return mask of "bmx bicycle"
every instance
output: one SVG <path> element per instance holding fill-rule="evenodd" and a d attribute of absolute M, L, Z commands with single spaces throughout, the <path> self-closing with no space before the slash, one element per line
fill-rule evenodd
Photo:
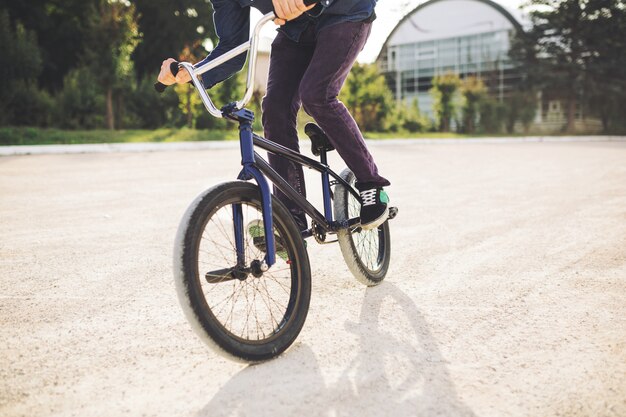
<path fill-rule="evenodd" d="M 378 284 L 385 278 L 390 260 L 390 233 L 388 221 L 372 230 L 361 230 L 359 215 L 361 199 L 354 187 L 355 177 L 348 168 L 338 175 L 327 164 L 327 153 L 334 149 L 322 129 L 310 122 L 304 129 L 311 140 L 312 152 L 321 159 L 315 160 L 254 134 L 252 128 L 254 113 L 244 107 L 252 96 L 259 34 L 262 26 L 275 18 L 274 13 L 267 13 L 257 24 L 249 41 L 198 68 L 186 62 L 177 63 L 172 70 L 187 70 L 208 112 L 216 117 L 223 117 L 238 123 L 242 168 L 236 181 L 221 183 L 201 193 L 188 208 L 181 221 L 176 237 L 173 268 L 178 297 L 187 318 L 198 335 L 210 346 L 229 358 L 252 362 L 266 360 L 281 354 L 294 342 L 302 328 L 308 312 L 311 292 L 311 271 L 305 240 L 311 238 L 322 244 L 338 242 L 344 259 L 355 278 L 369 287 Z M 217 109 L 203 86 L 200 75 L 249 50 L 249 58 L 246 91 L 242 100 Z M 293 188 L 254 150 L 255 146 L 321 173 L 323 201 L 323 214 Z M 311 228 L 301 231 L 284 204 L 272 195 L 268 180 L 298 205 L 311 219 Z M 397 208 L 390 207 L 389 218 L 396 217 Z M 157 83 L 156 88 L 162 91 L 164 86 Z"/>

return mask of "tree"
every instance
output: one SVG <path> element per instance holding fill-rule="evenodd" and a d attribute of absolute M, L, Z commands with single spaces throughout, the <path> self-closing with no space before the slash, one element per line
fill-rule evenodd
<path fill-rule="evenodd" d="M 521 122 L 524 128 L 524 132 L 528 133 L 531 124 L 535 116 L 537 105 L 537 93 L 531 90 L 527 91 L 520 90 L 512 92 L 505 102 L 505 126 L 508 133 L 514 133 L 515 122 Z"/>
<path fill-rule="evenodd" d="M 147 78 L 145 78 L 132 89 L 126 102 L 128 110 L 127 115 L 129 123 L 138 128 L 145 129 L 155 129 L 170 124 L 175 124 L 180 120 L 179 101 L 179 97 L 176 93 L 174 88 L 169 88 L 162 94 L 157 93 L 153 87 L 154 81 Z"/>
<path fill-rule="evenodd" d="M 97 80 L 90 68 L 85 66 L 73 70 L 65 77 L 62 90 L 56 95 L 55 120 L 57 126 L 69 129 L 93 129 L 100 128 L 104 125 L 105 107 L 105 99 Z"/>
<path fill-rule="evenodd" d="M 463 130 L 467 133 L 474 133 L 479 113 L 480 102 L 481 103 L 487 95 L 487 90 L 483 82 L 479 78 L 472 76 L 468 76 L 463 81 L 460 89 L 463 99 L 462 113 L 463 115 Z"/>
<path fill-rule="evenodd" d="M 138 28 L 141 40 L 132 54 L 137 77 L 141 79 L 145 76 L 151 77 L 157 73 L 163 60 L 169 57 L 177 57 L 186 48 L 195 48 L 201 45 L 207 38 L 212 40 L 215 44 L 217 40 L 213 24 L 211 0 L 179 0 L 175 1 L 163 0 L 131 0 L 136 8 Z M 206 56 L 207 52 L 203 49 L 202 55 Z"/>
<path fill-rule="evenodd" d="M 38 85 L 50 91 L 57 91 L 62 87 L 64 78 L 71 70 L 80 66 L 80 60 L 84 50 L 89 28 L 90 17 L 94 12 L 94 5 L 96 0 L 29 0 L 25 1 L 5 0 L 0 0 L 0 8 L 8 11 L 14 26 L 16 21 L 21 22 L 27 31 L 34 34 L 40 49 L 41 71 L 38 76 Z"/>
<path fill-rule="evenodd" d="M 430 125 L 430 121 L 426 116 L 422 115 L 419 107 L 418 98 L 414 97 L 409 103 L 402 101 L 396 103 L 395 107 L 387 119 L 387 129 L 393 131 L 397 131 L 401 128 L 409 132 L 415 133 L 424 131 L 428 129 Z"/>
<path fill-rule="evenodd" d="M 418 99 L 419 98 L 415 97 L 409 106 L 406 106 L 404 116 L 403 128 L 411 132 L 419 132 L 424 130 L 428 123 L 426 118 L 422 116 L 419 107 Z"/>
<path fill-rule="evenodd" d="M 530 0 L 530 14 L 533 26 L 528 32 L 518 34 L 513 43 L 511 55 L 514 60 L 521 64 L 525 76 L 533 88 L 555 93 L 565 99 L 567 116 L 566 130 L 572 133 L 574 129 L 576 102 L 584 96 L 592 99 L 596 95 L 618 97 L 625 93 L 626 59 L 626 5 L 623 0 Z"/>
<path fill-rule="evenodd" d="M 584 48 L 577 36 L 581 29 L 582 9 L 579 0 L 566 0 L 561 2 L 556 0 L 531 0 L 532 9 L 530 14 L 533 25 L 530 31 L 519 36 L 514 44 L 512 53 L 514 58 L 522 61 L 528 70 L 528 78 L 532 85 L 543 90 L 549 89 L 564 97 L 566 102 L 567 122 L 567 132 L 573 132 L 576 99 L 581 89 L 584 76 L 583 64 Z"/>
<path fill-rule="evenodd" d="M 384 76 L 379 73 L 376 66 L 372 64 L 360 64 L 356 63 L 352 69 L 340 93 L 340 98 L 344 103 L 357 122 L 361 129 L 369 131 L 381 131 L 385 130 L 387 117 L 391 112 L 394 104 L 392 95 L 385 80 Z"/>
<path fill-rule="evenodd" d="M 480 111 L 480 131 L 484 133 L 500 133 L 502 130 L 503 122 L 505 118 L 505 107 L 503 103 L 501 103 L 493 98 L 488 96 L 481 102 Z"/>
<path fill-rule="evenodd" d="M 179 97 L 179 107 L 186 116 L 187 127 L 192 128 L 194 127 L 194 116 L 198 108 L 202 103 L 200 98 L 196 92 L 195 87 L 188 83 L 182 85 L 178 84 L 174 88 Z M 187 47 L 181 52 L 178 58 L 182 61 L 193 62 L 197 61 L 198 57 L 191 48 Z"/>
<path fill-rule="evenodd" d="M 106 126 L 110 129 L 115 129 L 114 104 L 114 90 L 119 89 L 129 88 L 133 67 L 131 59 L 131 55 L 137 43 L 137 27 L 134 21 L 134 7 L 120 0 L 99 0 L 97 6 L 97 14 L 92 15 L 91 29 L 84 57 L 85 65 L 89 67 L 103 89 L 106 99 Z"/>
<path fill-rule="evenodd" d="M 456 95 L 461 85 L 461 81 L 457 74 L 450 73 L 445 73 L 447 74 L 435 76 L 432 82 L 433 86 L 429 92 L 433 97 L 434 101 L 433 108 L 437 120 L 439 124 L 439 130 L 442 132 L 449 132 L 452 118 L 455 117 L 458 106 Z"/>
<path fill-rule="evenodd" d="M 16 22 L 14 28 L 10 21 L 9 14 L 4 10 L 0 10 L 0 124 L 38 124 L 36 118 L 40 117 L 44 98 L 40 95 L 37 86 L 37 79 L 42 70 L 42 62 L 41 55 L 34 32 L 26 30 L 20 22 Z"/>
<path fill-rule="evenodd" d="M 623 116 L 623 110 L 626 103 L 626 3 L 622 0 L 586 0 L 584 11 L 583 31 L 580 35 L 589 52 L 587 63 L 584 90 L 588 110 L 601 119 L 604 132 L 624 132 L 626 128 L 626 121 Z"/>

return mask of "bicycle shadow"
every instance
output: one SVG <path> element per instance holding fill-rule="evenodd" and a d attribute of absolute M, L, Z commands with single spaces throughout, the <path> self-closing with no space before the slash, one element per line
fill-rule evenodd
<path fill-rule="evenodd" d="M 197 415 L 204 416 L 346 416 L 362 415 L 373 416 L 474 416 L 473 412 L 459 399 L 441 354 L 420 311 L 412 300 L 392 283 L 387 282 L 378 287 L 366 290 L 358 323 L 346 321 L 346 329 L 358 336 L 359 352 L 332 382 L 325 382 L 318 358 L 309 346 L 300 344 L 275 360 L 262 364 L 247 367 L 232 378 Z M 402 335 L 396 336 L 401 325 Z"/>
<path fill-rule="evenodd" d="M 411 298 L 390 282 L 385 282 L 380 287 L 367 289 L 358 323 L 346 323 L 347 328 L 360 338 L 360 351 L 343 373 L 336 385 L 352 387 L 352 397 L 335 403 L 335 416 L 353 416 L 355 404 L 367 411 L 367 416 L 475 416 L 472 411 L 458 396 L 443 357 L 423 315 Z M 387 329 L 391 325 L 395 328 Z"/>

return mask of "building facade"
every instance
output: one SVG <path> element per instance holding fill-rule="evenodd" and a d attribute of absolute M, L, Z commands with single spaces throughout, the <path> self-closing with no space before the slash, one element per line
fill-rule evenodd
<path fill-rule="evenodd" d="M 388 37 L 377 59 L 379 69 L 385 74 L 392 92 L 397 100 L 410 101 L 417 98 L 422 113 L 432 115 L 432 99 L 429 93 L 434 76 L 452 72 L 463 78 L 467 76 L 476 76 L 483 80 L 491 95 L 502 101 L 520 79 L 508 56 L 511 36 L 518 30 L 522 30 L 518 21 L 511 13 L 499 5 L 489 0 L 431 0 L 419 6 L 401 20 Z"/>
<path fill-rule="evenodd" d="M 511 41 L 518 31 L 522 31 L 526 22 L 519 11 L 508 10 L 491 0 L 431 0 L 422 4 L 405 16 L 392 31 L 385 42 L 377 59 L 377 65 L 386 78 L 396 100 L 409 103 L 417 98 L 421 113 L 433 117 L 433 99 L 430 92 L 433 77 L 451 72 L 463 77 L 472 76 L 481 78 L 492 97 L 503 103 L 522 81 L 519 72 L 509 57 Z M 558 92 L 546 91 L 537 93 L 537 102 L 534 122 L 531 128 L 536 132 L 553 133 L 563 131 L 567 120 L 565 105 Z M 589 132 L 601 131 L 600 120 L 585 117 L 582 106 L 576 103 L 575 130 Z"/>

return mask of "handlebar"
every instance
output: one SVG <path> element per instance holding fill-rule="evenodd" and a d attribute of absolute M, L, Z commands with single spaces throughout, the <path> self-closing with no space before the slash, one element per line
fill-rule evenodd
<path fill-rule="evenodd" d="M 191 75 L 191 81 L 197 90 L 208 112 L 212 115 L 219 118 L 223 117 L 221 111 L 216 108 L 209 96 L 204 86 L 200 77 L 201 75 L 241 54 L 250 50 L 249 61 L 245 94 L 242 100 L 236 102 L 237 108 L 241 109 L 248 103 L 252 96 L 254 85 L 254 75 L 256 67 L 256 61 L 258 50 L 259 36 L 261 28 L 267 23 L 276 18 L 274 12 L 270 12 L 262 17 L 256 25 L 249 41 L 198 67 L 186 62 L 172 63 L 171 66 L 177 65 L 176 72 L 182 69 L 186 70 Z M 155 89 L 159 92 L 163 92 L 167 86 L 159 82 L 155 84 Z"/>
<path fill-rule="evenodd" d="M 173 75 L 175 76 L 181 68 L 188 71 L 191 77 L 191 81 L 199 93 L 205 107 L 210 114 L 219 118 L 223 117 L 222 112 L 215 107 L 204 86 L 200 77 L 203 74 L 245 52 L 250 51 L 245 94 L 241 100 L 236 102 L 236 108 L 241 109 L 249 102 L 252 97 L 254 88 L 254 76 L 256 68 L 256 61 L 258 50 L 258 46 L 261 28 L 267 23 L 274 20 L 276 16 L 274 12 L 270 12 L 263 16 L 255 26 L 251 38 L 247 42 L 212 60 L 198 67 L 186 62 L 173 62 L 170 66 Z M 157 92 L 161 93 L 168 87 L 158 81 L 154 86 Z M 305 5 L 312 5 L 320 0 L 304 0 Z"/>

